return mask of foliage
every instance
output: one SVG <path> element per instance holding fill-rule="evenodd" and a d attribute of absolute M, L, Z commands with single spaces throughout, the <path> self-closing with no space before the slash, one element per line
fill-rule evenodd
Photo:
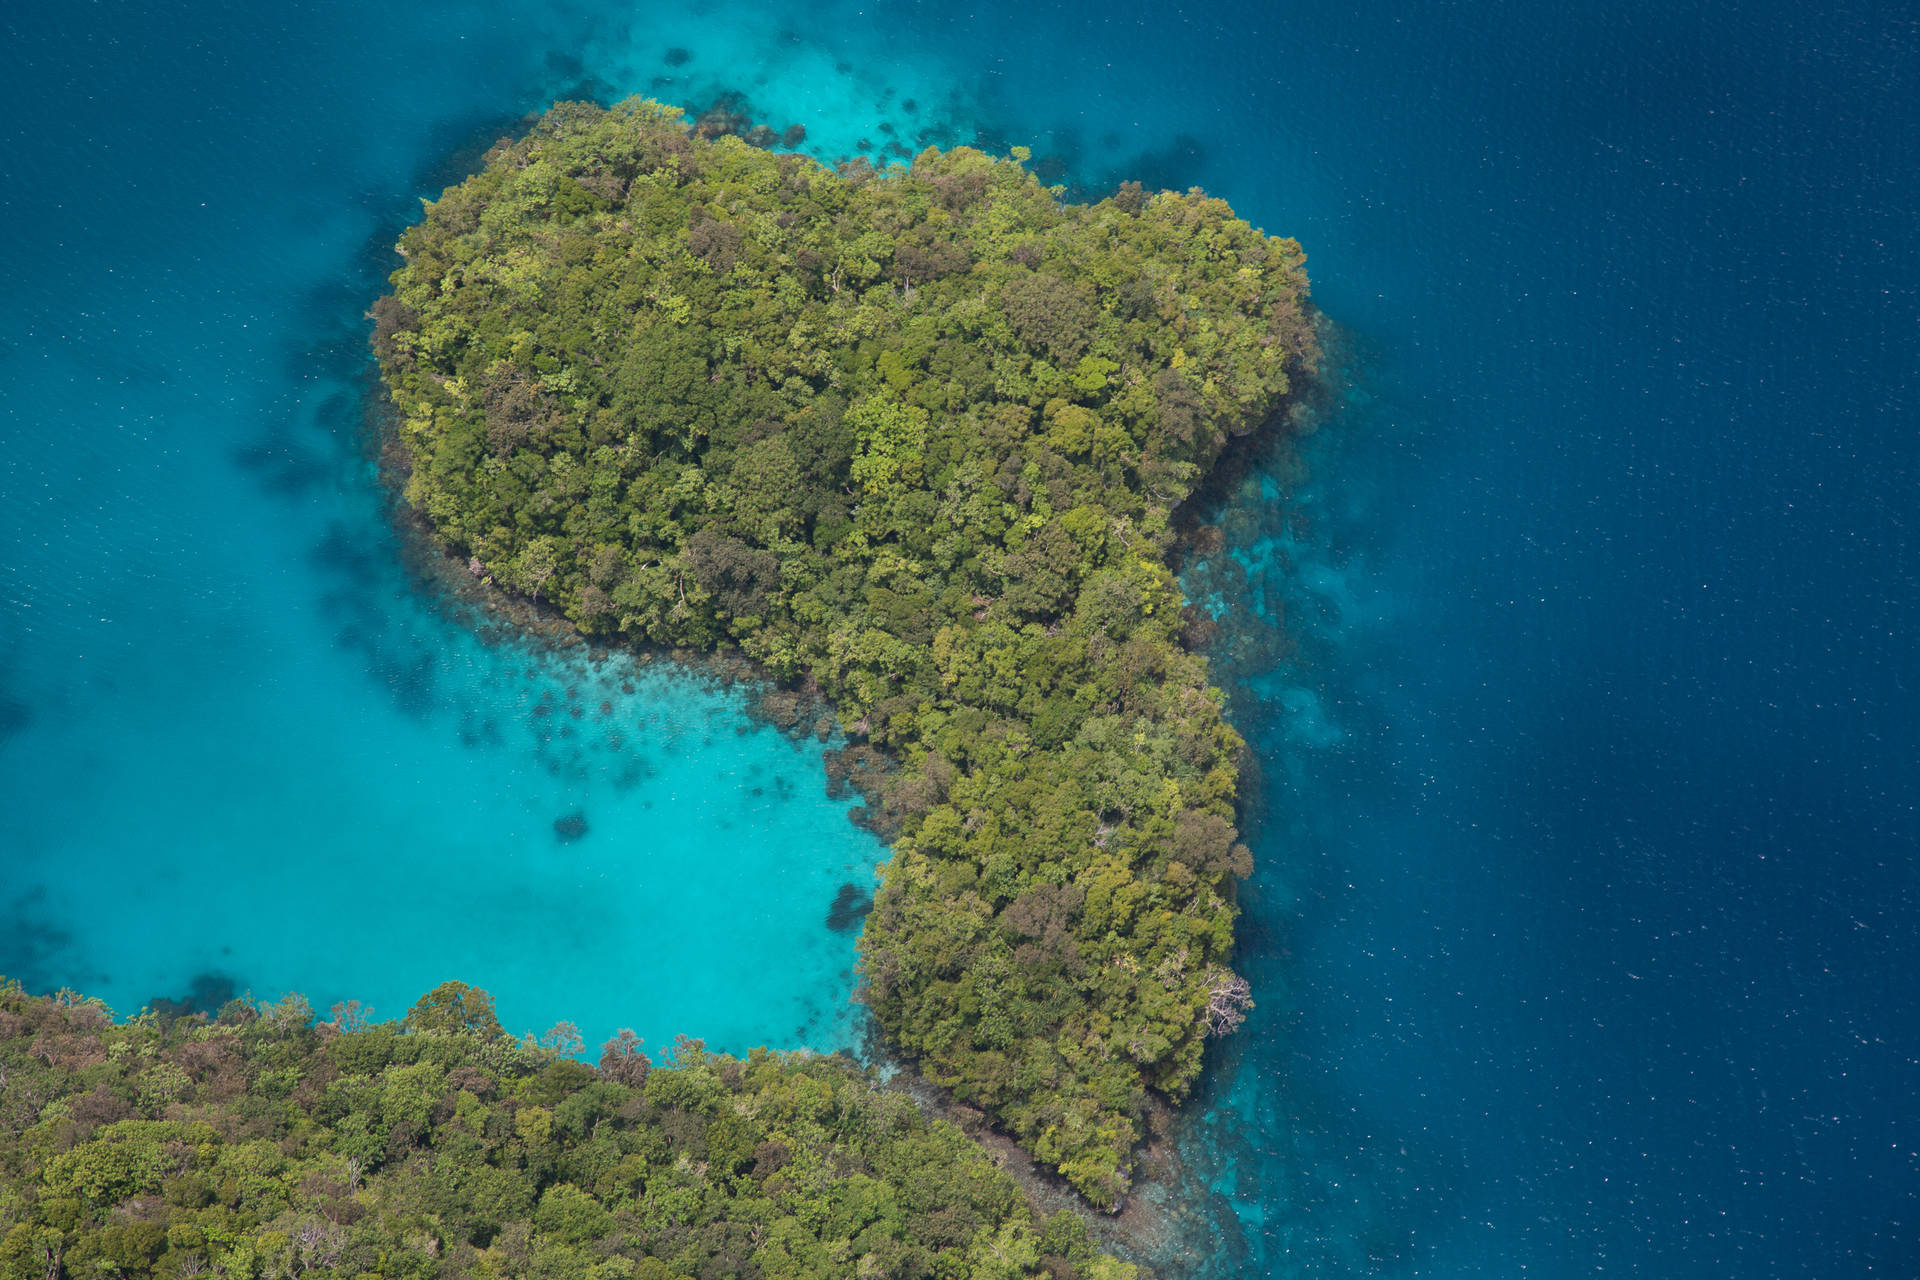
<path fill-rule="evenodd" d="M 631 1035 L 612 1042 L 603 1071 L 503 1036 L 476 1018 L 367 1026 L 349 1018 L 319 1025 L 232 1002 L 217 1019 L 141 1016 L 117 1027 L 97 1004 L 26 996 L 16 984 L 0 983 L 0 1280 L 89 1276 L 534 1277 L 806 1280 L 811 1277 L 1134 1277 L 1136 1269 L 1094 1252 L 1077 1217 L 1036 1220 L 1015 1183 L 954 1126 L 929 1120 L 903 1095 L 880 1091 L 847 1059 L 757 1051 L 740 1061 L 683 1041 L 666 1064 L 639 1071 Z M 471 1012 L 486 994 L 461 987 L 458 993 Z"/>
<path fill-rule="evenodd" d="M 883 1029 L 937 1082 L 979 1105 L 1100 1205 L 1117 1202 L 1149 1089 L 1180 1097 L 1200 1067 L 1211 976 L 1231 959 L 1234 881 L 1249 865 L 1233 826 L 1239 746 L 1201 660 L 1181 646 L 1183 601 L 1167 564 L 1170 516 L 1234 433 L 1259 424 L 1315 359 L 1300 246 L 1264 235 L 1203 194 L 1123 192 L 1095 206 L 1064 206 L 1019 164 L 961 147 L 882 174 L 691 137 L 675 111 L 636 99 L 609 110 L 561 103 L 524 140 L 495 148 L 484 171 L 435 200 L 400 243 L 406 263 L 375 310 L 377 347 L 410 470 L 405 493 L 449 548 L 500 585 L 563 610 L 590 637 L 688 647 L 736 646 L 782 679 L 812 682 L 834 699 L 844 728 L 890 753 L 898 768 L 875 806 L 896 844 L 862 940 L 864 993 Z"/>

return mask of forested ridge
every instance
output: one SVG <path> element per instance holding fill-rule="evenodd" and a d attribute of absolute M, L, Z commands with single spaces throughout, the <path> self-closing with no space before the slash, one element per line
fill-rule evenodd
<path fill-rule="evenodd" d="M 811 684 L 832 699 L 847 733 L 888 753 L 897 768 L 872 799 L 894 847 L 861 940 L 862 992 L 883 1031 L 932 1081 L 982 1108 L 1098 1205 L 1118 1202 L 1150 1090 L 1180 1098 L 1200 1070 L 1204 1037 L 1241 1016 L 1246 988 L 1231 972 L 1235 880 L 1250 868 L 1235 828 L 1238 739 L 1201 659 L 1183 646 L 1183 600 L 1168 563 L 1171 516 L 1233 435 L 1261 423 L 1315 359 L 1300 246 L 1259 233 L 1216 198 L 1127 188 L 1096 206 L 1065 205 L 1020 165 L 963 147 L 881 173 L 691 136 L 675 110 L 637 99 L 608 110 L 564 103 L 425 210 L 376 315 L 375 349 L 395 403 L 407 498 L 474 574 L 557 609 L 599 640 L 741 650 L 781 680 Z"/>
<path fill-rule="evenodd" d="M 264 1007 L 233 1000 L 216 1017 L 143 1015 L 116 1026 L 103 1006 L 73 997 L 34 997 L 0 981 L 0 1279 L 84 1277 L 539 1277 L 543 1280 L 833 1280 L 854 1275 L 942 1280 L 1128 1280 L 1139 1272 L 1089 1247 L 1085 1224 L 1068 1212 L 1037 1222 L 1017 1184 L 951 1123 L 929 1120 L 905 1095 L 879 1090 L 846 1058 L 758 1051 L 741 1061 L 686 1042 L 656 1066 L 627 1032 L 607 1043 L 596 1068 L 574 1059 L 566 1026 L 539 1046 L 504 1036 L 485 993 L 453 982 L 428 993 L 401 1022 L 363 1024 L 349 1007 L 320 1024 L 298 996 Z"/>

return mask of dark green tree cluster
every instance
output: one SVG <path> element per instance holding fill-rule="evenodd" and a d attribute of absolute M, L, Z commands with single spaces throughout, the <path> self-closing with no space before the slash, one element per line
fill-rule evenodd
<path fill-rule="evenodd" d="M 410 500 L 474 573 L 562 610 L 591 637 L 685 647 L 735 646 L 783 680 L 811 682 L 835 701 L 843 727 L 889 753 L 898 769 L 877 804 L 896 843 L 861 944 L 865 995 L 882 1028 L 938 1083 L 983 1108 L 1099 1205 L 1122 1194 L 1149 1089 L 1180 1097 L 1199 1071 L 1210 1002 L 1232 1001 L 1233 881 L 1250 869 L 1234 828 L 1237 738 L 1201 660 L 1181 645 L 1183 601 L 1167 563 L 1170 516 L 1234 434 L 1261 423 L 1315 358 L 1300 246 L 1261 234 L 1215 198 L 1128 188 L 1095 206 L 1065 205 L 1020 165 L 962 148 L 883 173 L 691 137 L 675 111 L 637 99 L 608 110 L 566 103 L 433 204 L 400 244 L 406 262 L 376 310 L 375 348 L 396 404 Z"/>
<path fill-rule="evenodd" d="M 270 1007 L 231 1002 L 216 1019 L 142 1016 L 117 1026 L 96 1003 L 25 996 L 16 984 L 0 983 L 0 1279 L 113 1276 L 538 1277 L 548 1280 L 822 1280 L 854 1277 L 1129 1280 L 1137 1269 L 1095 1252 L 1076 1216 L 1036 1220 L 1016 1184 L 952 1124 L 930 1121 L 902 1094 L 880 1091 L 847 1059 L 757 1052 L 741 1061 L 683 1042 L 666 1065 L 652 1066 L 628 1034 L 607 1045 L 598 1068 L 503 1036 L 484 993 L 452 982 L 429 994 L 403 1023 L 363 1025 L 347 1013 L 319 1026 L 297 996 Z"/>

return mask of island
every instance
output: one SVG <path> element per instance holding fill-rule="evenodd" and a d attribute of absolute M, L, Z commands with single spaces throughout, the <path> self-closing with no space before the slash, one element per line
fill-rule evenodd
<path fill-rule="evenodd" d="M 859 942 L 860 995 L 896 1054 L 954 1099 L 976 1108 L 1102 1209 L 1122 1200 L 1151 1099 L 1180 1100 L 1197 1079 L 1207 1037 L 1239 1024 L 1251 995 L 1232 968 L 1236 882 L 1252 868 L 1235 826 L 1241 743 L 1187 634 L 1192 621 L 1170 563 L 1179 539 L 1177 511 L 1235 438 L 1271 419 L 1318 357 L 1300 245 L 1259 232 L 1216 197 L 1125 187 L 1095 205 L 1068 204 L 1012 157 L 930 149 L 884 172 L 857 161 L 838 167 L 690 131 L 677 109 L 639 98 L 609 108 L 564 102 L 432 203 L 398 245 L 405 262 L 374 309 L 376 357 L 395 410 L 393 449 L 407 500 L 440 545 L 475 577 L 560 614 L 596 642 L 743 654 L 772 680 L 819 692 L 872 766 L 859 771 L 872 820 L 893 846 Z"/>

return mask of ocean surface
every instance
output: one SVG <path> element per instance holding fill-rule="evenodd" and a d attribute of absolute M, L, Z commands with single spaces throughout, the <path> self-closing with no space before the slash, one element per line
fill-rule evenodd
<path fill-rule="evenodd" d="M 1894 3 L 1351 4 L 741 3 L 72 3 L 8 5 L 0 31 L 0 973 L 100 994 L 117 1009 L 238 992 L 361 1000 L 388 1017 L 447 976 L 489 988 L 510 1030 L 701 1034 L 720 1046 L 857 1044 L 852 933 L 826 925 L 840 887 L 866 888 L 884 851 L 827 792 L 821 743 L 756 724 L 743 691 L 663 664 L 551 652 L 480 626 L 412 572 L 368 458 L 366 321 L 400 229 L 497 136 L 556 98 L 653 94 L 700 109 L 723 94 L 825 159 L 952 142 L 1030 146 L 1047 178 L 1082 193 L 1126 177 L 1219 193 L 1261 227 L 1300 238 L 1335 338 L 1311 437 L 1256 453 L 1209 507 L 1228 543 L 1185 578 L 1220 621 L 1215 657 L 1253 751 L 1243 961 L 1261 1003 L 1184 1117 L 1165 1270 L 1207 1276 L 1920 1276 L 1920 647 L 1920 450 L 1915 381 L 1920 362 L 1920 22 Z"/>

